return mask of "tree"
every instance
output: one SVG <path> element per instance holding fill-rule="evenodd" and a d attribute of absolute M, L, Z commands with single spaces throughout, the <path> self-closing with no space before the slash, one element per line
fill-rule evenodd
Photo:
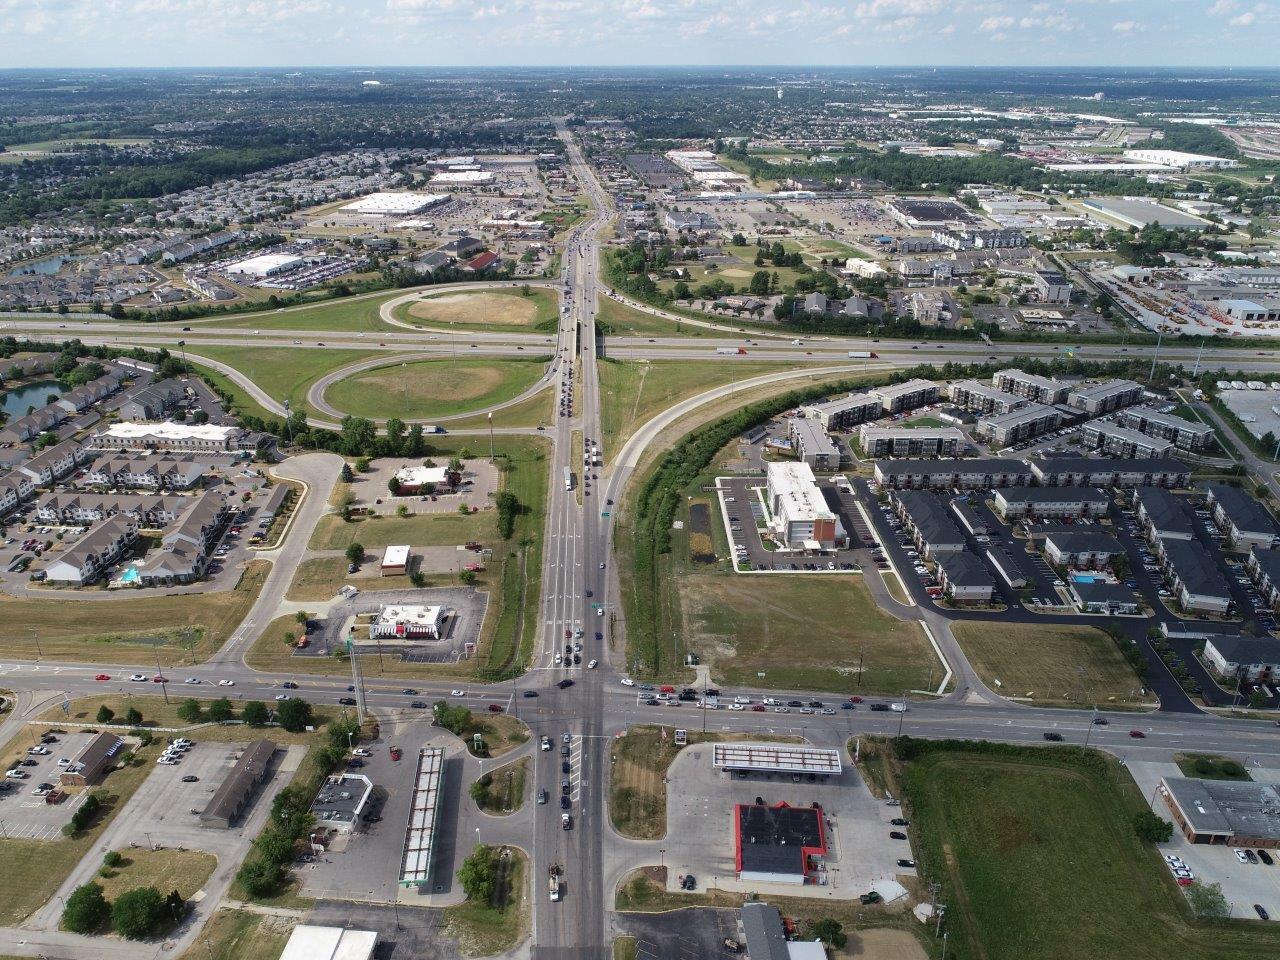
<path fill-rule="evenodd" d="M 255 858 L 245 862 L 237 873 L 237 881 L 251 897 L 259 898 L 275 894 L 282 883 L 285 873 L 282 865 L 259 858 Z"/>
<path fill-rule="evenodd" d="M 287 731 L 296 733 L 301 732 L 313 722 L 313 715 L 312 708 L 309 702 L 301 699 L 291 698 L 280 703 L 277 709 L 277 720 L 282 728 Z"/>
<path fill-rule="evenodd" d="M 129 939 L 138 940 L 146 939 L 154 935 L 167 917 L 166 900 L 155 887 L 148 886 L 132 889 L 120 895 L 111 907 L 112 926 L 115 932 Z"/>
<path fill-rule="evenodd" d="M 114 869 L 119 867 L 123 864 L 124 859 L 121 853 L 113 850 L 106 853 L 103 858 L 103 866 L 109 869 Z"/>
<path fill-rule="evenodd" d="M 486 805 L 488 794 L 488 789 L 492 782 L 492 776 L 486 773 L 470 785 L 469 794 L 472 800 L 483 810 Z"/>
<path fill-rule="evenodd" d="M 345 556 L 349 564 L 359 564 L 363 561 L 365 553 L 363 545 L 357 542 L 354 542 L 346 548 Z"/>
<path fill-rule="evenodd" d="M 351 483 L 354 481 L 354 474 L 349 463 L 344 461 L 341 470 L 340 478 L 342 482 Z"/>
<path fill-rule="evenodd" d="M 208 712 L 208 716 L 211 721 L 219 723 L 227 722 L 233 718 L 233 711 L 231 703 L 227 698 L 223 697 L 213 702 L 210 706 Z"/>
<path fill-rule="evenodd" d="M 401 482 L 394 474 L 388 481 L 387 485 L 390 496 L 398 497 L 401 493 Z"/>
<path fill-rule="evenodd" d="M 62 917 L 62 925 L 72 932 L 82 934 L 90 934 L 102 929 L 110 919 L 112 914 L 111 906 L 104 896 L 102 887 L 96 883 L 90 882 L 79 887 L 67 898 Z"/>
<path fill-rule="evenodd" d="M 143 720 L 143 715 L 137 708 L 131 707 L 126 711 L 125 718 L 125 723 L 131 726 L 138 726 Z"/>
<path fill-rule="evenodd" d="M 450 706 L 447 701 L 442 700 L 436 702 L 433 706 L 433 716 L 436 724 L 448 730 L 458 736 L 462 736 L 470 726 L 471 720 L 470 710 L 463 706 Z"/>
<path fill-rule="evenodd" d="M 495 881 L 494 870 L 490 848 L 478 844 L 472 854 L 466 858 L 458 871 L 457 875 L 469 900 L 484 903 L 488 903 L 492 896 Z"/>
<path fill-rule="evenodd" d="M 474 571 L 468 570 L 463 570 L 459 572 L 458 578 L 460 583 L 469 586 L 473 585 L 477 580 L 477 575 Z"/>
<path fill-rule="evenodd" d="M 177 713 L 178 717 L 188 723 L 194 723 L 200 720 L 203 714 L 202 708 L 199 702 L 193 698 L 188 698 L 181 703 L 177 709 Z"/>
<path fill-rule="evenodd" d="M 1204 919 L 1221 920 L 1227 919 L 1230 915 L 1230 907 L 1222 892 L 1220 884 L 1216 882 L 1208 883 L 1199 882 L 1185 888 L 1185 893 L 1193 911 L 1197 916 Z"/>
<path fill-rule="evenodd" d="M 369 472 L 371 465 L 370 457 L 366 456 L 358 456 L 356 463 L 356 471 L 362 473 Z"/>
<path fill-rule="evenodd" d="M 247 725 L 255 727 L 260 727 L 265 725 L 268 721 L 269 717 L 269 713 L 265 705 L 259 701 L 249 701 L 245 705 L 242 711 L 242 718 Z"/>
<path fill-rule="evenodd" d="M 102 724 L 111 723 L 114 719 L 115 715 L 113 710 L 103 703 L 98 709 L 96 717 L 96 722 Z"/>
<path fill-rule="evenodd" d="M 1148 809 L 1136 814 L 1133 821 L 1135 831 L 1140 839 L 1153 843 L 1166 843 L 1172 838 L 1172 824 Z"/>
<path fill-rule="evenodd" d="M 308 612 L 300 610 L 295 613 L 295 621 L 305 629 L 308 627 L 310 617 Z"/>
<path fill-rule="evenodd" d="M 841 949 L 847 944 L 847 935 L 843 932 L 841 923 L 832 918 L 822 918 L 814 923 L 812 929 L 813 935 L 831 947 Z"/>

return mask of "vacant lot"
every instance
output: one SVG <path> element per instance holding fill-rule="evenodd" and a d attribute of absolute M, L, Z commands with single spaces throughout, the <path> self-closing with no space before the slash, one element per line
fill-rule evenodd
<path fill-rule="evenodd" d="M 207 346 L 192 341 L 188 346 L 193 353 L 231 365 L 251 379 L 274 399 L 280 402 L 288 401 L 293 410 L 306 409 L 307 391 L 316 380 L 333 370 L 375 355 L 372 351 L 333 349 L 309 349 L 284 347 L 262 348 Z"/>
<path fill-rule="evenodd" d="M 878 609 L 860 579 L 853 576 L 693 574 L 680 578 L 679 585 L 688 644 L 710 665 L 713 676 L 728 685 L 743 684 L 793 689 L 894 694 L 927 686 L 930 676 L 941 678 L 936 657 L 917 624 L 897 621 Z"/>
<path fill-rule="evenodd" d="M 277 329 L 307 331 L 357 332 L 386 331 L 394 328 L 382 322 L 379 316 L 380 307 L 385 301 L 404 295 L 404 290 L 387 293 L 380 293 L 336 300 L 327 299 L 311 304 L 279 310 L 211 320 L 209 325 L 254 329 Z"/>
<path fill-rule="evenodd" d="M 222 908 L 218 910 L 204 926 L 197 941 L 182 954 L 180 960 L 261 960 L 280 956 L 293 928 L 295 921 L 290 917 L 265 916 L 244 910 Z"/>
<path fill-rule="evenodd" d="M 122 597 L 111 600 L 27 599 L 0 597 L 0 644 L 9 655 L 24 658 L 42 657 L 97 663 L 154 663 L 157 650 L 162 664 L 170 665 L 203 660 L 220 646 L 238 626 L 257 597 L 270 565 L 267 561 L 251 561 L 234 591 L 133 599 Z"/>
<path fill-rule="evenodd" d="M 131 889 L 144 886 L 154 886 L 164 895 L 176 889 L 184 900 L 189 900 L 208 880 L 217 864 L 217 858 L 211 854 L 199 851 L 169 849 L 153 850 L 140 848 L 118 850 L 124 859 L 120 866 L 101 872 L 94 880 L 103 887 L 104 895 L 110 900 Z"/>
<path fill-rule="evenodd" d="M 674 745 L 673 729 L 652 725 L 640 725 L 629 729 L 624 736 L 612 740 L 611 749 L 609 808 L 613 826 L 623 835 L 640 839 L 658 839 L 666 834 L 667 771 L 682 748 Z M 802 742 L 798 737 L 745 733 L 741 734 L 687 730 L 688 744 L 742 740 L 757 742 Z"/>
<path fill-rule="evenodd" d="M 488 542 L 497 537 L 497 509 L 486 509 L 465 516 L 459 513 L 415 514 L 402 518 L 393 515 L 369 517 L 345 522 L 337 514 L 325 515 L 316 526 L 311 543 L 312 549 L 344 549 L 353 542 L 361 543 L 368 551 L 394 544 L 409 544 L 415 546 L 442 546 L 463 544 L 470 540 Z M 365 562 L 377 562 L 375 558 Z"/>
<path fill-rule="evenodd" d="M 601 422 L 606 454 L 617 450 L 634 431 L 657 414 L 683 400 L 725 384 L 797 368 L 798 364 L 785 362 L 740 364 L 731 362 L 663 361 L 639 362 L 604 360 L 599 364 L 600 390 L 602 399 Z"/>
<path fill-rule="evenodd" d="M 398 318 L 410 321 L 423 321 L 422 325 L 437 327 L 458 324 L 470 329 L 495 329 L 500 331 L 523 327 L 540 330 L 554 330 L 557 322 L 557 297 L 554 291 L 532 287 L 527 295 L 522 295 L 518 290 L 446 293 L 435 295 L 407 304 Z"/>
<path fill-rule="evenodd" d="M 347 574 L 347 561 L 342 557 L 324 557 L 305 560 L 300 564 L 296 575 L 287 592 L 286 599 L 293 601 L 314 602 L 329 600 L 334 597 L 344 584 L 351 583 L 364 592 L 412 589 L 413 585 L 408 576 L 365 577 L 353 578 Z M 374 564 L 378 562 L 376 558 L 366 562 Z"/>
<path fill-rule="evenodd" d="M 959 960 L 1096 960 L 1103 957 L 1155 960 L 1176 956 L 1185 960 L 1230 960 L 1279 955 L 1280 926 L 1241 922 L 1202 927 L 1190 923 L 1184 900 L 1155 848 L 1138 841 L 1131 824 L 1134 813 L 1148 808 L 1127 773 L 1115 763 L 1096 754 L 1077 762 L 1053 749 L 1030 748 L 1000 756 L 960 749 L 932 751 L 907 765 L 906 788 L 916 849 L 943 885 L 942 900 L 949 905 L 950 955 Z"/>
<path fill-rule="evenodd" d="M 457 939 L 459 952 L 466 956 L 490 956 L 511 949 L 526 936 L 529 919 L 529 900 L 524 894 L 528 863 L 523 852 L 513 847 L 487 847 L 493 867 L 495 880 L 489 902 L 467 902 L 444 909 L 443 933 Z M 538 878 L 542 884 L 541 893 L 545 896 L 545 878 Z"/>
<path fill-rule="evenodd" d="M 630 335 L 652 337 L 676 335 L 684 337 L 696 337 L 724 335 L 720 332 L 694 324 L 682 323 L 641 311 L 602 294 L 597 299 L 597 319 L 611 335 L 626 336 Z"/>
<path fill-rule="evenodd" d="M 339 410 L 357 416 L 375 418 L 427 419 L 461 414 L 510 400 L 536 383 L 542 375 L 546 365 L 544 359 L 516 360 L 484 360 L 475 358 L 407 362 L 358 372 L 329 386 L 324 398 Z"/>
<path fill-rule="evenodd" d="M 1045 705 L 1062 704 L 1077 706 L 1084 704 L 1115 705 L 1155 703 L 1139 694 L 1142 682 L 1106 633 L 1096 627 L 976 621 L 962 621 L 953 625 L 954 634 L 984 682 L 1013 698 L 1027 697 Z"/>

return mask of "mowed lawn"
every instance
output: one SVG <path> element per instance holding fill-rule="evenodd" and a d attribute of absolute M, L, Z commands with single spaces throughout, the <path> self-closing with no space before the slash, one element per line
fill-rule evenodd
<path fill-rule="evenodd" d="M 725 683 L 789 689 L 809 689 L 848 694 L 864 692 L 891 695 L 926 687 L 931 676 L 938 681 L 943 671 L 917 623 L 897 621 L 877 608 L 861 580 L 855 576 L 795 575 L 732 575 L 692 573 L 678 580 L 687 642 L 710 665 L 713 676 Z"/>
<path fill-rule="evenodd" d="M 1181 896 L 1155 847 L 1139 842 L 1132 827 L 1132 815 L 1147 807 L 1125 770 L 1108 760 L 1105 771 L 1053 758 L 1048 747 L 1043 760 L 1006 758 L 962 751 L 929 753 L 908 765 L 905 782 L 916 852 L 943 883 L 942 900 L 948 904 L 949 956 L 959 960 L 1169 960 L 1235 960 L 1280 956 L 1280 926 L 1253 921 L 1193 927 Z"/>
<path fill-rule="evenodd" d="M 1141 696 L 1142 681 L 1118 650 L 1114 641 L 1098 627 L 978 621 L 962 621 L 952 624 L 953 633 L 983 681 L 1010 698 L 1028 698 L 1045 705 L 1062 704 L 1076 706 L 1095 703 L 1101 706 L 1126 704 L 1154 704 L 1154 698 Z"/>
<path fill-rule="evenodd" d="M 209 321 L 210 325 L 248 329 L 274 329 L 345 332 L 379 332 L 397 329 L 381 321 L 379 313 L 381 305 L 387 301 L 403 295 L 409 291 L 399 290 L 358 297 L 323 300 L 316 303 L 285 308 L 281 310 L 220 318 Z"/>
<path fill-rule="evenodd" d="M 311 547 L 318 550 L 343 549 L 353 543 L 360 543 L 368 551 L 394 544 L 408 544 L 417 547 L 459 545 L 472 540 L 490 544 L 497 536 L 497 511 L 491 507 L 465 516 L 459 513 L 413 514 L 407 517 L 381 516 L 344 522 L 339 515 L 332 514 L 322 517 L 313 533 Z M 366 562 L 377 562 L 377 556 Z"/>
<path fill-rule="evenodd" d="M 597 319 L 608 328 L 609 336 L 666 336 L 697 337 L 723 335 L 723 333 L 693 324 L 685 324 L 638 310 L 603 294 L 597 297 Z"/>
<path fill-rule="evenodd" d="M 101 885 L 108 900 L 113 900 L 121 894 L 137 887 L 154 886 L 164 895 L 176 889 L 183 898 L 188 900 L 203 887 L 212 874 L 217 864 L 217 859 L 214 855 L 200 851 L 169 849 L 153 850 L 138 848 L 118 850 L 124 859 L 121 865 L 95 877 L 95 881 Z"/>
<path fill-rule="evenodd" d="M 417 419 L 458 415 L 510 400 L 535 384 L 546 369 L 546 359 L 513 360 L 469 358 L 407 362 L 362 371 L 334 383 L 326 390 L 325 399 L 339 410 L 359 417 Z"/>
<path fill-rule="evenodd" d="M 191 662 L 182 632 L 186 627 L 194 631 L 192 653 L 197 662 L 211 655 L 239 625 L 258 596 L 270 565 L 267 561 L 251 561 L 234 590 L 186 595 L 146 597 L 121 596 L 102 600 L 77 600 L 74 593 L 46 599 L 0 597 L 0 645 L 11 656 L 30 659 L 42 654 L 46 658 L 98 663 L 154 663 L 157 653 L 163 665 Z"/>
<path fill-rule="evenodd" d="M 293 410 L 303 409 L 308 390 L 314 382 L 329 372 L 376 355 L 377 351 L 334 349 L 311 349 L 282 347 L 264 348 L 205 346 L 194 343 L 189 345 L 193 353 L 231 365 L 252 380 L 274 399 L 280 402 L 289 401 Z"/>
<path fill-rule="evenodd" d="M 797 368 L 797 364 L 784 362 L 740 364 L 674 360 L 644 361 L 619 361 L 606 359 L 599 363 L 600 387 L 602 401 L 601 422 L 606 454 L 617 450 L 633 432 L 653 417 L 680 401 L 725 384 Z"/>
<path fill-rule="evenodd" d="M 396 308 L 396 318 L 417 325 L 439 329 L 457 324 L 469 330 L 488 330 L 502 332 L 524 329 L 554 332 L 558 322 L 558 296 L 553 290 L 532 287 L 526 295 L 517 290 L 466 291 L 434 293 Z"/>

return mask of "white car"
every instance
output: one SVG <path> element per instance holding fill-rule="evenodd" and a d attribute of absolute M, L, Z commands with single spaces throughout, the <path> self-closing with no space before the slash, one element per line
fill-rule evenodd
<path fill-rule="evenodd" d="M 745 711 L 745 706 L 740 703 L 734 703 L 729 705 L 729 710 L 734 711 Z"/>
<path fill-rule="evenodd" d="M 56 762 L 58 766 L 63 767 L 69 767 L 72 761 L 68 758 L 62 757 L 58 758 Z"/>
<path fill-rule="evenodd" d="M 1237 848 L 1233 851 L 1237 860 L 1243 864 L 1247 864 L 1248 862 L 1246 855 L 1242 849 Z"/>
<path fill-rule="evenodd" d="M 598 665 L 598 659 L 591 659 L 587 665 L 589 669 L 595 669 Z"/>
<path fill-rule="evenodd" d="M 203 681 L 198 678 L 194 677 L 188 677 L 183 683 L 190 684 L 201 684 Z"/>
<path fill-rule="evenodd" d="M 288 694 L 278 694 L 273 698 L 277 701 L 287 701 L 293 698 Z"/>
<path fill-rule="evenodd" d="M 159 765 L 178 765 L 179 759 L 165 755 L 158 758 L 157 763 Z"/>
<path fill-rule="evenodd" d="M 466 696 L 466 691 L 461 689 L 453 689 L 450 693 L 451 696 L 458 697 L 462 697 Z"/>
<path fill-rule="evenodd" d="M 137 673 L 130 675 L 130 681 L 135 682 L 145 682 L 149 679 L 145 675 Z"/>
<path fill-rule="evenodd" d="M 546 736 L 541 738 L 540 749 L 543 751 L 550 751 L 552 748 L 552 744 L 550 738 Z"/>
<path fill-rule="evenodd" d="M 554 658 L 554 664 L 559 665 L 563 662 L 563 658 L 561 654 L 557 652 Z"/>
<path fill-rule="evenodd" d="M 27 753 L 30 755 L 40 756 L 47 755 L 51 752 L 46 746 L 40 745 L 27 748 Z"/>
<path fill-rule="evenodd" d="M 218 682 L 218 686 L 235 686 L 235 681 L 228 679 L 223 679 Z"/>
<path fill-rule="evenodd" d="M 632 687 L 635 685 L 635 681 L 629 678 L 621 678 L 620 683 L 624 686 L 628 687 Z"/>
<path fill-rule="evenodd" d="M 357 748 L 352 751 L 354 757 L 371 757 L 373 752 L 366 748 Z"/>

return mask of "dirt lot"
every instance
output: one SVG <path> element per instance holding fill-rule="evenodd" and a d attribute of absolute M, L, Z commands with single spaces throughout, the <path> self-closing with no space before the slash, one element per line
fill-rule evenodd
<path fill-rule="evenodd" d="M 475 323 L 500 324 L 515 326 L 531 326 L 537 321 L 537 302 L 532 297 L 528 298 L 494 293 L 461 293 L 441 296 L 417 301 L 410 306 L 408 312 L 411 317 L 433 322 L 471 324 Z"/>

